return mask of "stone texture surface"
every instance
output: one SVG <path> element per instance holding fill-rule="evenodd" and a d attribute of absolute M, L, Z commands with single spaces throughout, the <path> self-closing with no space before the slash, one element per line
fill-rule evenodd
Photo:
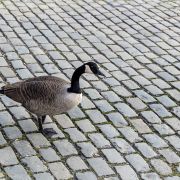
<path fill-rule="evenodd" d="M 179 179 L 180 173 L 180 137 L 180 108 L 179 104 L 180 100 L 180 35 L 179 0 L 168 1 L 164 0 L 97 0 L 67 0 L 46 0 L 40 1 L 28 0 L 24 1 L 2 0 L 0 4 L 0 86 L 33 77 L 45 75 L 52 75 L 70 80 L 75 68 L 89 61 L 95 61 L 105 75 L 102 79 L 92 74 L 84 74 L 80 80 L 83 95 L 83 99 L 80 105 L 69 112 L 47 118 L 44 127 L 54 127 L 59 134 L 50 138 L 38 132 L 38 124 L 35 118 L 20 104 L 0 94 L 0 165 L 0 179 L 31 179 L 44 180 L 63 179 L 94 180 L 98 179 L 113 180 L 134 180 L 138 179 L 151 180 L 163 179 L 168 180 Z"/>

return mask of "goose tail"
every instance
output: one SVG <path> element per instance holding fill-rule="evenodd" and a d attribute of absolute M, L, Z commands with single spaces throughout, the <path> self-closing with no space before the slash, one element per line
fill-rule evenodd
<path fill-rule="evenodd" d="M 4 94 L 4 89 L 3 86 L 0 90 L 0 94 Z"/>

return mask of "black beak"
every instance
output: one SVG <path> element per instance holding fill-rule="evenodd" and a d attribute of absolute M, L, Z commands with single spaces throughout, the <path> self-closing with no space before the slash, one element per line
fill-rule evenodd
<path fill-rule="evenodd" d="M 96 74 L 98 75 L 105 76 L 98 68 L 98 70 Z"/>

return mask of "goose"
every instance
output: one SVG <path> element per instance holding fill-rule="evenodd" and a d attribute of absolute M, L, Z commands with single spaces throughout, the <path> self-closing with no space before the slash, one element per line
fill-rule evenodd
<path fill-rule="evenodd" d="M 36 115 L 39 127 L 39 131 L 44 134 L 50 136 L 51 136 L 57 133 L 52 128 L 43 128 L 42 124 L 43 124 L 47 115 L 52 116 L 60 114 L 68 111 L 79 104 L 82 99 L 82 94 L 79 82 L 80 76 L 84 73 L 92 73 L 96 75 L 100 75 L 105 76 L 99 69 L 98 65 L 93 62 L 88 62 L 77 68 L 72 75 L 71 82 L 65 80 L 54 76 L 41 76 L 27 79 L 27 80 L 5 85 L 1 88 L 0 93 L 5 95 L 15 101 L 20 103 L 30 112 Z"/>

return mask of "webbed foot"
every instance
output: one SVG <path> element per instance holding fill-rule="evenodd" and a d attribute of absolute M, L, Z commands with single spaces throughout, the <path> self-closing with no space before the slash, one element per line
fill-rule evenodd
<path fill-rule="evenodd" d="M 47 137 L 52 137 L 52 136 L 57 134 L 57 132 L 52 128 L 46 128 L 42 130 L 42 132 L 43 134 L 49 136 Z"/>

